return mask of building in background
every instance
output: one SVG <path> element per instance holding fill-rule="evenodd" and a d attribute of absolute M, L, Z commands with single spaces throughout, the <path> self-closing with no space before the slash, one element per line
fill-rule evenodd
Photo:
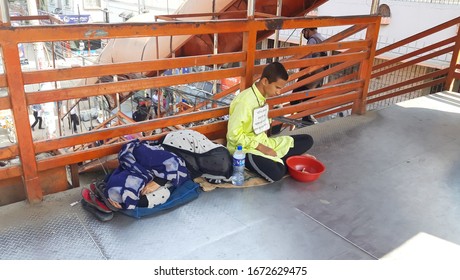
<path fill-rule="evenodd" d="M 105 22 L 116 23 L 123 22 L 132 17 L 138 14 L 149 12 L 160 15 L 161 14 L 170 14 L 176 11 L 185 0 L 123 0 L 119 1 L 105 0 L 44 0 L 39 8 L 55 14 L 59 14 L 62 18 L 67 15 L 81 15 L 85 14 L 90 16 L 90 22 Z"/>

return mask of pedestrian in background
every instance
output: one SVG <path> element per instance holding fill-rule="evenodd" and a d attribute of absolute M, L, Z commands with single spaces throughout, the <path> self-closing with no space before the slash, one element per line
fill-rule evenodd
<path fill-rule="evenodd" d="M 319 44 L 325 40 L 323 36 L 317 32 L 316 26 L 311 28 L 305 28 L 301 31 L 303 36 L 307 41 L 307 45 Z M 319 79 L 305 85 L 299 87 L 293 90 L 293 93 L 298 92 L 309 90 L 321 87 L 323 84 L 323 79 Z M 310 125 L 319 123 L 311 114 L 306 116 L 301 119 L 305 123 Z M 328 68 L 326 67 L 322 67 L 318 69 L 299 78 L 298 82 L 316 74 Z M 327 56 L 327 52 L 324 51 L 320 52 L 315 52 L 307 56 L 307 58 L 315 58 L 320 57 Z M 311 99 L 312 98 L 306 98 L 306 99 L 294 101 L 291 102 L 292 105 Z M 301 72 L 304 69 L 300 69 Z"/>
<path fill-rule="evenodd" d="M 80 123 L 79 118 L 77 114 L 76 106 L 72 107 L 72 108 L 70 112 L 70 119 L 73 126 L 73 131 L 74 133 L 78 133 L 78 131 L 77 127 Z"/>
<path fill-rule="evenodd" d="M 31 106 L 33 113 L 34 118 L 34 122 L 31 126 L 33 132 L 34 131 L 34 127 L 38 124 L 39 129 L 44 129 L 42 126 L 43 119 L 42 117 L 43 113 L 43 109 L 41 105 L 42 104 L 35 104 Z"/>
<path fill-rule="evenodd" d="M 307 41 L 307 45 L 319 44 L 325 40 L 323 36 L 317 32 L 317 28 L 315 27 L 301 29 L 303 30 L 300 32 Z M 308 96 L 308 90 L 309 90 L 321 87 L 323 84 L 323 79 L 318 79 L 307 84 L 294 89 L 291 93 L 306 91 Z M 306 125 L 313 125 L 319 123 L 311 114 L 306 116 L 302 117 L 302 123 Z M 328 69 L 328 66 L 324 66 L 310 73 L 308 73 L 298 78 L 297 83 L 324 70 Z M 320 57 L 327 56 L 327 52 L 323 51 L 318 52 L 313 52 L 304 58 L 315 58 Z M 282 124 L 278 124 L 280 125 L 273 126 L 271 130 L 271 135 L 275 135 L 281 133 Z M 295 105 L 313 98 L 312 97 L 299 100 L 291 101 L 290 104 Z M 306 68 L 302 68 L 298 70 L 301 71 Z"/>

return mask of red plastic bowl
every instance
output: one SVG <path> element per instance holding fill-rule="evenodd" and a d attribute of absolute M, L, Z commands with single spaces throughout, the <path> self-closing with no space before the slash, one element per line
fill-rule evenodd
<path fill-rule="evenodd" d="M 288 172 L 295 180 L 303 182 L 309 182 L 317 180 L 320 176 L 326 169 L 324 165 L 318 160 L 308 156 L 304 156 L 300 155 L 301 156 L 292 156 L 288 158 L 286 162 L 288 167 Z"/>

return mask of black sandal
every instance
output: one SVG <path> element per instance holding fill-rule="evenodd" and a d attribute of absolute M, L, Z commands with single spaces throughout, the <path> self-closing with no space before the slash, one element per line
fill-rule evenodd
<path fill-rule="evenodd" d="M 213 184 L 222 184 L 223 182 L 224 181 L 220 179 L 216 179 L 206 178 L 204 176 L 204 178 L 208 183 Z"/>
<path fill-rule="evenodd" d="M 114 216 L 113 212 L 107 213 L 102 212 L 95 208 L 93 204 L 88 203 L 85 199 L 81 199 L 81 204 L 83 208 L 84 209 L 94 215 L 99 221 L 106 222 L 111 220 Z"/>
<path fill-rule="evenodd" d="M 113 206 L 105 195 L 104 193 L 105 187 L 105 183 L 103 182 L 98 182 L 100 183 L 91 184 L 90 186 L 92 189 L 94 185 L 94 192 L 105 204 L 109 209 L 115 212 L 121 210 Z"/>
<path fill-rule="evenodd" d="M 112 211 L 100 200 L 98 198 L 90 189 L 84 188 L 83 188 L 81 192 L 82 198 L 84 200 L 90 205 L 97 209 L 97 210 L 102 212 L 105 213 L 111 213 Z"/>

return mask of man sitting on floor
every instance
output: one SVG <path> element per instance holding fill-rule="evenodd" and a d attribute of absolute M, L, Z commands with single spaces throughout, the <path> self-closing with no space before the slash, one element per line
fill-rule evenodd
<path fill-rule="evenodd" d="M 268 137 L 266 132 L 270 127 L 270 121 L 268 117 L 268 106 L 265 102 L 267 98 L 276 96 L 280 94 L 280 90 L 284 87 L 288 79 L 288 73 L 282 64 L 277 61 L 266 66 L 263 71 L 261 78 L 249 88 L 241 92 L 231 103 L 227 134 L 227 147 L 230 153 L 234 152 L 238 144 L 242 145 L 243 149 L 246 154 L 246 167 L 258 174 L 270 182 L 278 181 L 286 174 L 287 170 L 285 166 L 285 162 L 288 157 L 302 154 L 309 150 L 313 144 L 312 136 L 305 134 L 289 136 Z"/>

